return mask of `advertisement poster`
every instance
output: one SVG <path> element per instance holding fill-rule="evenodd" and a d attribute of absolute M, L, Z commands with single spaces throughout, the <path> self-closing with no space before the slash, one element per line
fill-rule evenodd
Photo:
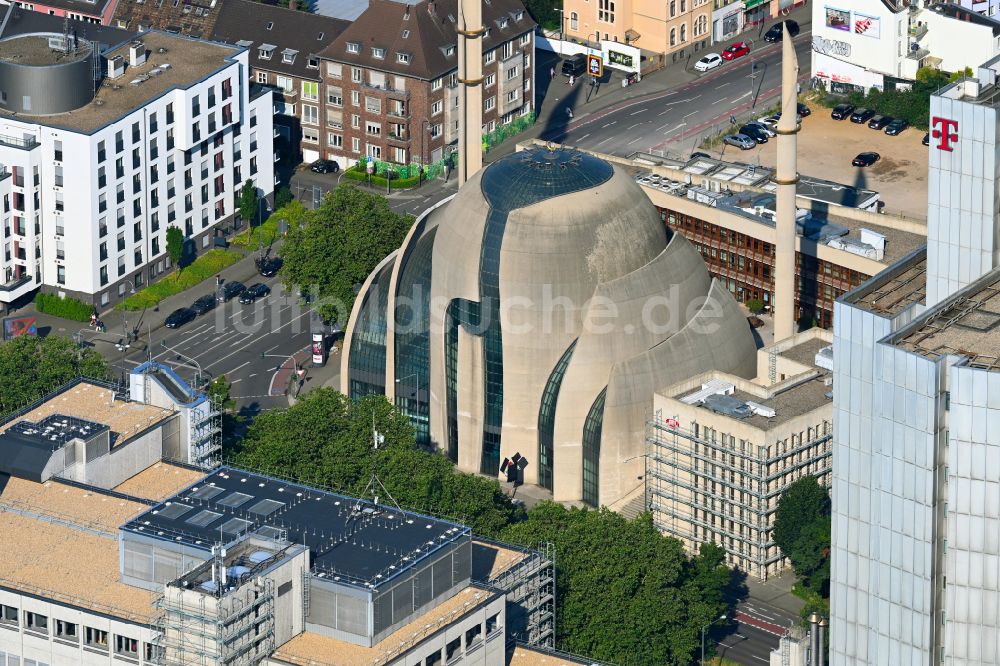
<path fill-rule="evenodd" d="M 854 33 L 873 38 L 880 38 L 880 18 L 864 14 L 859 12 L 854 12 Z"/>
<path fill-rule="evenodd" d="M 633 57 L 629 55 L 608 49 L 609 65 L 616 65 L 625 68 L 630 69 L 634 67 Z"/>
<path fill-rule="evenodd" d="M 601 56 L 595 55 L 587 55 L 588 72 L 591 76 L 599 78 L 603 76 L 603 61 Z"/>
<path fill-rule="evenodd" d="M 10 340 L 24 335 L 37 336 L 36 317 L 10 317 L 3 320 L 3 339 Z"/>
<path fill-rule="evenodd" d="M 826 26 L 830 28 L 850 32 L 851 28 L 850 11 L 825 6 L 826 18 Z"/>

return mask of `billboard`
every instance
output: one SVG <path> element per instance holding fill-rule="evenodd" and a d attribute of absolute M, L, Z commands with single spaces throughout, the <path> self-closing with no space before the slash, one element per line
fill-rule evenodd
<path fill-rule="evenodd" d="M 880 18 L 875 16 L 868 15 L 860 12 L 854 12 L 853 29 L 854 33 L 868 37 L 875 38 L 880 38 Z"/>
<path fill-rule="evenodd" d="M 603 76 L 603 58 L 599 55 L 588 54 L 587 59 L 587 67 L 589 75 L 599 78 Z"/>
<path fill-rule="evenodd" d="M 37 336 L 37 325 L 35 316 L 27 317 L 12 317 L 4 318 L 3 323 L 3 339 L 10 340 L 24 335 Z"/>
<path fill-rule="evenodd" d="M 825 23 L 826 27 L 849 32 L 851 31 L 851 18 L 849 10 L 844 10 L 826 6 L 825 11 L 826 18 Z"/>

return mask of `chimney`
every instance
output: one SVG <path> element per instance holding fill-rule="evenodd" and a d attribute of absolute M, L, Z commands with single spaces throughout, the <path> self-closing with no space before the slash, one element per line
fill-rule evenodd
<path fill-rule="evenodd" d="M 781 78 L 781 114 L 777 127 L 777 167 L 772 179 L 777 187 L 777 198 L 775 210 L 776 232 L 773 306 L 774 320 L 774 341 L 790 338 L 796 331 L 795 290 L 796 193 L 796 185 L 799 179 L 797 171 L 796 136 L 799 130 L 799 124 L 797 119 L 798 65 L 796 55 L 787 28 L 783 27 L 783 36 Z"/>
<path fill-rule="evenodd" d="M 809 666 L 818 666 L 819 662 L 819 646 L 818 641 L 819 633 L 818 631 L 819 615 L 814 612 L 809 616 L 810 630 L 809 634 L 810 642 Z M 784 112 L 781 114 L 784 116 Z"/>
<path fill-rule="evenodd" d="M 134 41 L 130 43 L 129 50 L 129 65 L 134 68 L 140 66 L 146 62 L 146 51 L 144 43 L 141 41 Z"/>

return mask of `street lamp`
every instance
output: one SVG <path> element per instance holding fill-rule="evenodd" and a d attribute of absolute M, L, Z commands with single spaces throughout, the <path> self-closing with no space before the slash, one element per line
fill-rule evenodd
<path fill-rule="evenodd" d="M 424 119 L 421 124 L 420 141 L 420 152 L 418 170 L 418 187 L 422 186 L 422 175 L 425 158 L 424 143 L 425 131 L 429 131 L 429 119 Z"/>
<path fill-rule="evenodd" d="M 705 636 L 708 629 L 721 620 L 726 620 L 728 616 L 726 614 L 722 614 L 717 618 L 703 627 L 701 631 L 701 658 L 700 665 L 704 666 L 705 660 Z"/>

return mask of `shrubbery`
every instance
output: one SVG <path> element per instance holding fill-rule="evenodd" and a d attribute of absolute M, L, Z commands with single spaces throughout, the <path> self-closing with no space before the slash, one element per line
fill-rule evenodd
<path fill-rule="evenodd" d="M 127 310 L 138 310 L 155 306 L 167 297 L 180 293 L 217 274 L 223 269 L 239 261 L 243 256 L 236 252 L 218 249 L 213 249 L 196 259 L 189 265 L 166 276 L 161 280 L 149 286 L 126 299 L 117 307 Z"/>
<path fill-rule="evenodd" d="M 94 307 L 77 299 L 69 297 L 61 298 L 56 294 L 37 293 L 35 300 L 35 306 L 39 312 L 80 322 L 88 322 L 94 311 Z"/>

